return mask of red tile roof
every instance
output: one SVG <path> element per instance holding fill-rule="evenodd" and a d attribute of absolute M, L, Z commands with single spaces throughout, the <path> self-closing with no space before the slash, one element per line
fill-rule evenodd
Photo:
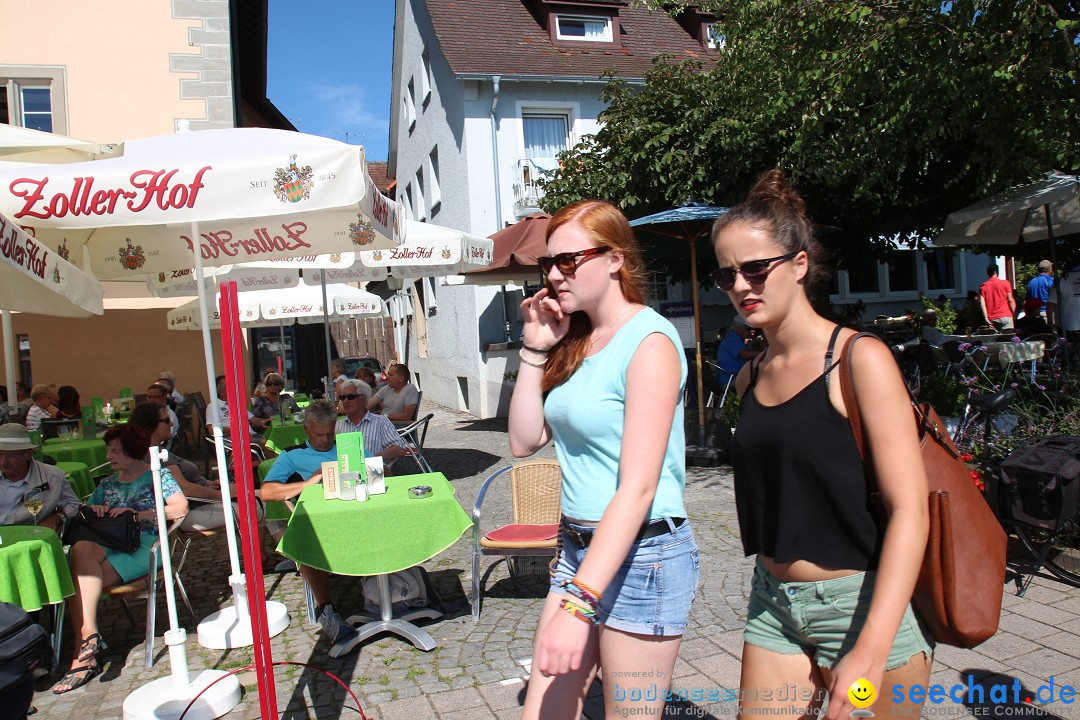
<path fill-rule="evenodd" d="M 457 74 L 494 74 L 587 77 L 598 77 L 610 69 L 625 78 L 641 78 L 652 66 L 653 56 L 667 53 L 678 60 L 693 59 L 710 60 L 716 54 L 706 49 L 675 20 L 662 12 L 650 12 L 641 8 L 619 7 L 618 12 L 621 28 L 621 47 L 596 46 L 584 41 L 579 47 L 555 46 L 548 33 L 536 20 L 522 0 L 426 0 L 436 36 L 452 70 Z"/>
<path fill-rule="evenodd" d="M 385 161 L 369 161 L 367 163 L 367 169 L 370 176 L 377 187 L 385 194 L 389 194 L 388 192 L 394 181 L 388 177 L 388 163 Z"/>

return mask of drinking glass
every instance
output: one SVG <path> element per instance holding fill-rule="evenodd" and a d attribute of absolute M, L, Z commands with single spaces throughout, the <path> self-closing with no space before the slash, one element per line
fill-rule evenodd
<path fill-rule="evenodd" d="M 32 488 L 28 488 L 24 494 L 23 503 L 33 520 L 33 524 L 37 526 L 37 515 L 40 513 L 43 506 L 45 491 L 43 486 L 37 486 Z"/>

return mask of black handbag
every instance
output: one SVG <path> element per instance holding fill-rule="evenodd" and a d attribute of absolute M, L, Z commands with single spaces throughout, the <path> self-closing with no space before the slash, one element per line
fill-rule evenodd
<path fill-rule="evenodd" d="M 115 517 L 106 515 L 99 517 L 90 507 L 83 505 L 75 516 L 67 521 L 63 535 L 63 543 L 69 545 L 79 541 L 91 541 L 108 548 L 123 552 L 134 552 L 141 546 L 141 524 L 135 512 L 126 512 Z"/>

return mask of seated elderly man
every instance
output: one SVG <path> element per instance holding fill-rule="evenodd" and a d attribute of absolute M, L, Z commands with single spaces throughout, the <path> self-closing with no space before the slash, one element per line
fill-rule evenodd
<path fill-rule="evenodd" d="M 166 387 L 169 392 L 168 403 L 172 409 L 177 410 L 185 403 L 185 397 L 176 388 L 175 375 L 168 371 L 163 371 L 156 382 Z"/>
<path fill-rule="evenodd" d="M 315 401 L 306 410 L 303 424 L 308 441 L 298 448 L 288 450 L 279 456 L 262 483 L 260 493 L 262 501 L 287 501 L 298 497 L 305 487 L 322 481 L 322 462 L 336 461 L 335 434 L 336 410 L 328 401 Z M 299 571 L 310 587 L 317 606 L 318 620 L 331 643 L 336 644 L 354 639 L 357 634 L 356 629 L 344 621 L 334 608 L 330 599 L 329 574 L 325 571 L 301 565 Z M 279 540 L 288 523 L 270 520 L 267 526 L 275 540 Z"/>
<path fill-rule="evenodd" d="M 343 380 L 340 397 L 347 417 L 337 421 L 335 432 L 339 434 L 359 431 L 363 433 L 365 455 L 382 457 L 386 468 L 405 453 L 405 447 L 396 429 L 387 417 L 369 412 L 367 406 L 371 390 L 362 380 Z"/>
<path fill-rule="evenodd" d="M 26 414 L 26 426 L 28 430 L 39 430 L 42 420 L 56 418 L 59 412 L 57 407 L 58 397 L 56 388 L 43 384 L 39 384 L 32 387 L 31 394 L 32 404 Z"/>
<path fill-rule="evenodd" d="M 419 393 L 415 386 L 410 383 L 411 374 L 407 366 L 403 364 L 392 364 L 386 372 L 387 385 L 377 391 L 370 401 L 367 408 L 370 412 L 382 414 L 393 421 L 411 421 L 416 414 L 419 401 Z"/>
<path fill-rule="evenodd" d="M 38 525 L 57 531 L 66 520 L 78 513 L 81 503 L 68 483 L 65 473 L 54 466 L 47 465 L 33 459 L 34 445 L 25 426 L 15 423 L 0 425 L 0 525 L 30 525 L 34 523 L 34 518 L 22 503 L 26 490 L 43 487 L 43 504 L 36 516 Z"/>
<path fill-rule="evenodd" d="M 166 386 L 162 384 L 155 383 L 148 386 L 147 391 L 146 401 L 154 403 L 165 407 L 168 412 L 170 423 L 170 436 L 169 440 L 165 445 L 167 449 L 171 449 L 172 443 L 174 441 L 180 426 L 178 418 L 172 408 L 168 406 L 169 390 Z"/>

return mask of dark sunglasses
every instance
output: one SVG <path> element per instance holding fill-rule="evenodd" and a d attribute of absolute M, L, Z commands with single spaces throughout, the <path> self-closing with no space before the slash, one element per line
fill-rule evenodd
<path fill-rule="evenodd" d="M 275 381 L 271 381 L 264 384 L 268 387 L 283 387 L 285 383 L 281 382 Z"/>
<path fill-rule="evenodd" d="M 760 285 L 764 283 L 774 263 L 791 259 L 802 251 L 795 251 L 771 258 L 749 261 L 741 264 L 738 268 L 732 267 L 719 268 L 712 273 L 710 277 L 717 287 L 727 293 L 733 289 L 737 273 L 742 274 L 749 285 Z"/>
<path fill-rule="evenodd" d="M 341 394 L 340 397 L 343 400 L 355 400 L 362 396 L 361 394 Z"/>
<path fill-rule="evenodd" d="M 605 253 L 611 250 L 611 247 L 602 246 L 574 252 L 561 253 L 554 256 L 542 256 L 537 258 L 540 267 L 545 277 L 553 267 L 557 267 L 562 275 L 572 275 L 585 258 Z"/>

